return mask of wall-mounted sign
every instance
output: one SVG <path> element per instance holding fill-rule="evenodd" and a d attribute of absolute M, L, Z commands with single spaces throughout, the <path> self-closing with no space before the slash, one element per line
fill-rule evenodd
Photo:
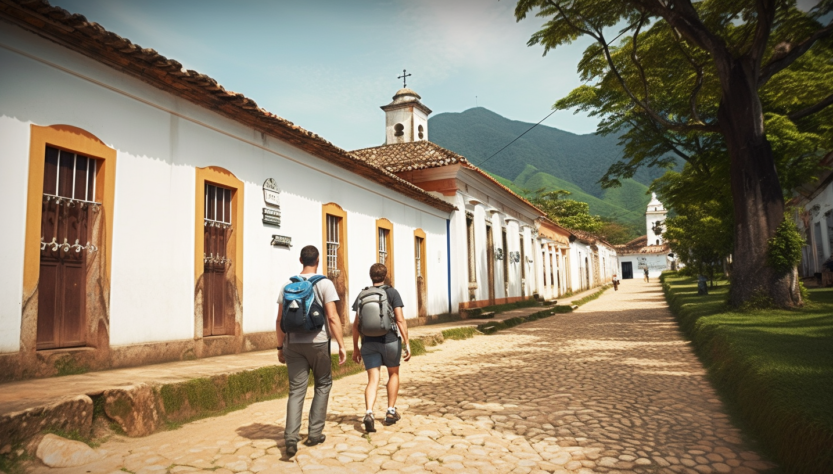
<path fill-rule="evenodd" d="M 265 224 L 272 225 L 280 227 L 281 223 L 281 211 L 267 208 L 263 208 L 263 215 L 262 222 Z"/>
<path fill-rule="evenodd" d="M 290 248 L 292 245 L 291 241 L 291 237 L 287 236 L 276 235 L 272 235 L 271 245 L 274 246 Z"/>
<path fill-rule="evenodd" d="M 280 190 L 277 185 L 273 178 L 268 178 L 263 185 L 264 200 L 267 205 L 270 205 L 280 207 Z"/>

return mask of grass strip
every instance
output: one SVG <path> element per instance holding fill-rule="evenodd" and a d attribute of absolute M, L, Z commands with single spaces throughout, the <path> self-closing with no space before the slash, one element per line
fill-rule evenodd
<path fill-rule="evenodd" d="M 501 321 L 495 321 L 482 324 L 477 326 L 477 330 L 488 335 L 493 334 L 499 331 L 511 328 L 524 323 L 552 316 L 552 315 L 572 311 L 571 307 L 557 306 L 533 313 L 529 315 L 511 318 Z M 566 312 L 565 307 L 570 310 Z"/>
<path fill-rule="evenodd" d="M 784 471 L 794 473 L 813 473 L 828 472 L 833 463 L 833 338 L 833 288 L 809 289 L 810 297 L 804 308 L 797 310 L 768 309 L 744 312 L 733 310 L 727 306 L 728 284 L 722 281 L 705 296 L 698 296 L 696 279 L 679 276 L 674 272 L 666 272 L 661 278 L 666 298 L 683 331 L 691 340 L 696 352 L 707 369 L 711 380 L 739 425 L 757 441 L 768 455 L 783 467 Z"/>
<path fill-rule="evenodd" d="M 477 327 L 467 326 L 469 327 L 462 327 L 443 330 L 442 333 L 444 339 L 462 340 L 474 337 L 477 333 Z"/>
<path fill-rule="evenodd" d="M 521 308 L 536 306 L 541 304 L 536 300 L 531 298 L 530 299 L 518 301 L 513 303 L 509 303 L 465 310 L 469 319 L 477 319 L 481 314 L 490 312 L 499 313 Z"/>
<path fill-rule="evenodd" d="M 611 286 L 605 285 L 595 292 L 588 295 L 578 300 L 571 301 L 571 305 L 580 306 L 598 298 Z"/>

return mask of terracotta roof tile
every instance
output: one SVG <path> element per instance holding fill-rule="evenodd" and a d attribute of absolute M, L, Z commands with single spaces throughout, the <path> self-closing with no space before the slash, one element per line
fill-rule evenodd
<path fill-rule="evenodd" d="M 276 138 L 283 140 L 329 162 L 384 185 L 411 198 L 450 213 L 455 207 L 388 171 L 368 162 L 360 160 L 316 134 L 259 107 L 255 101 L 240 93 L 226 90 L 213 78 L 193 70 L 186 70 L 180 62 L 167 58 L 150 48 L 143 48 L 87 19 L 82 15 L 70 13 L 61 8 L 51 6 L 47 0 L 5 0 L 0 3 L 0 16 L 26 29 L 170 93 L 184 98 Z"/>
<path fill-rule="evenodd" d="M 647 235 L 643 235 L 625 244 L 615 246 L 619 254 L 635 254 L 640 253 L 644 254 L 661 253 L 665 253 L 670 251 L 670 246 L 666 243 L 659 245 L 648 245 Z"/>
<path fill-rule="evenodd" d="M 546 216 L 546 213 L 524 198 L 516 193 L 476 166 L 472 164 L 463 156 L 429 141 L 424 140 L 413 142 L 386 145 L 356 150 L 350 152 L 359 159 L 382 167 L 388 171 L 395 173 L 441 167 L 457 164 L 476 172 L 489 180 L 509 194 L 533 209 L 542 216 Z"/>

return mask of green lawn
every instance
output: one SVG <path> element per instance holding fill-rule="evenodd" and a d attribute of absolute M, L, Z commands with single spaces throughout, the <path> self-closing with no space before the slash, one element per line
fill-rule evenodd
<path fill-rule="evenodd" d="M 786 472 L 818 473 L 833 472 L 833 289 L 813 289 L 805 307 L 799 310 L 765 310 L 750 312 L 731 312 L 725 303 L 729 285 L 723 281 L 706 296 L 698 296 L 695 279 L 677 276 L 674 272 L 662 275 L 663 286 L 670 305 L 683 330 L 692 341 L 712 380 L 734 416 L 743 427 Z"/>

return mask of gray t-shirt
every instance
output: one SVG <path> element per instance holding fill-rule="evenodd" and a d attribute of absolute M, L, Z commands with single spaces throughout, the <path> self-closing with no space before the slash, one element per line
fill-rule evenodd
<path fill-rule="evenodd" d="M 325 279 L 318 282 L 314 287 L 314 294 L 317 303 L 324 307 L 326 303 L 339 301 L 340 300 L 332 280 Z M 319 332 L 286 334 L 286 343 L 314 343 L 327 342 L 330 337 L 328 329 L 328 325 L 326 321 L 322 328 Z M 280 288 L 277 301 L 279 305 L 283 305 L 283 298 L 284 288 L 293 282 L 288 279 Z M 299 274 L 298 276 L 307 279 L 315 274 L 311 273 L 309 274 Z"/>

